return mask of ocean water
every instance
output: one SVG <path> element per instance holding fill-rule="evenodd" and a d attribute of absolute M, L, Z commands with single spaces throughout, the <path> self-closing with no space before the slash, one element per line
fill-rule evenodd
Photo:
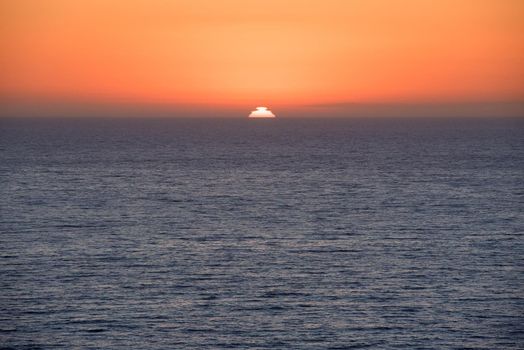
<path fill-rule="evenodd" d="M 524 349 L 524 119 L 321 119 L 285 120 L 186 119 L 0 120 L 0 349 L 463 349 Z"/>

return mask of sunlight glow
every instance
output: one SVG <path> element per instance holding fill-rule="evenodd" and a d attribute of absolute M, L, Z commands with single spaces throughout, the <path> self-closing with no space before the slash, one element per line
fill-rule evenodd
<path fill-rule="evenodd" d="M 283 107 L 307 107 L 315 105 L 335 105 L 374 104 L 387 111 L 390 104 L 494 103 L 522 101 L 524 94 L 524 41 L 523 0 L 442 0 L 436 1 L 392 0 L 171 0 L 111 0 L 1 0 L 0 101 L 37 112 L 64 109 L 79 111 L 87 104 L 98 107 L 108 105 L 118 110 L 126 106 L 152 106 L 159 109 L 197 107 L 212 114 L 219 109 L 234 108 L 243 113 L 262 101 L 267 101 L 283 115 L 289 116 Z M 6 110 L 3 104 L 0 113 Z"/>

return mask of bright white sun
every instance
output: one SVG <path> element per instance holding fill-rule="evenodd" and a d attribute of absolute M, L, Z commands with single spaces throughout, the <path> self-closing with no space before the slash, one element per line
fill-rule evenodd
<path fill-rule="evenodd" d="M 271 111 L 266 108 L 268 107 L 256 107 L 256 110 L 251 112 L 251 113 L 249 116 L 249 118 L 275 118 L 275 116 Z"/>

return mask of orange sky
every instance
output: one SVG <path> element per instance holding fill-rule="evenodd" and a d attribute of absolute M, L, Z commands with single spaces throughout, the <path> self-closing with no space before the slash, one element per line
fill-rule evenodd
<path fill-rule="evenodd" d="M 3 101 L 12 100 L 35 103 L 39 101 L 125 102 L 144 103 L 249 106 L 308 105 L 338 103 L 396 103 L 492 101 L 520 101 L 524 99 L 524 1 L 516 0 L 174 0 L 0 0 L 0 96 Z"/>

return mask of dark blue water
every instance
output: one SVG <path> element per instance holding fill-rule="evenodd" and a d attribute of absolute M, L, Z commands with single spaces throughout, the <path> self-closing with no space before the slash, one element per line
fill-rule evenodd
<path fill-rule="evenodd" d="M 0 252 L 0 342 L 4 348 L 25 349 L 361 349 L 524 349 L 524 120 L 369 120 L 361 119 L 339 120 L 178 120 L 0 120 L 1 221 Z"/>

